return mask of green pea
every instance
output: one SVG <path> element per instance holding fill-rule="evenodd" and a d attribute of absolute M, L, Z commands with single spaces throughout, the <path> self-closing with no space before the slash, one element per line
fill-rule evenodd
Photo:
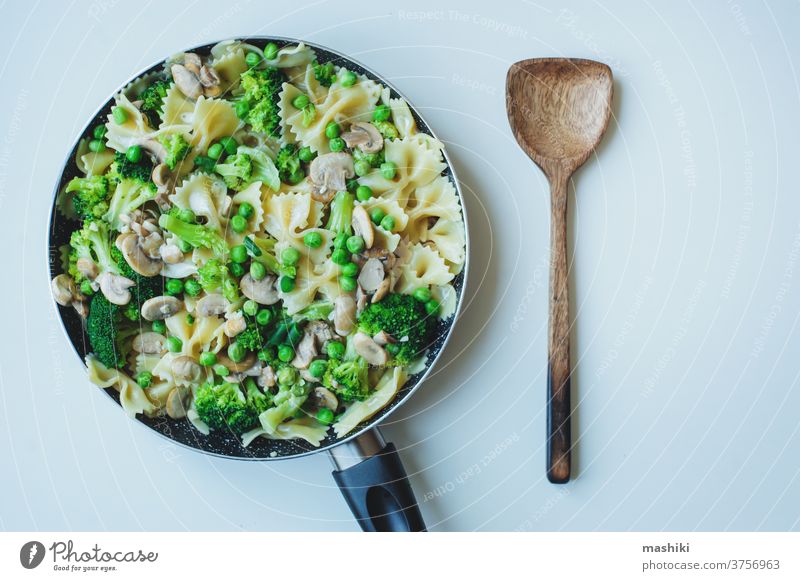
<path fill-rule="evenodd" d="M 266 60 L 273 60 L 277 57 L 278 51 L 278 47 L 275 43 L 271 42 L 264 47 L 264 56 Z"/>
<path fill-rule="evenodd" d="M 136 376 L 136 380 L 139 386 L 143 388 L 146 388 L 150 386 L 152 381 L 152 373 L 147 371 L 143 371 Z"/>
<path fill-rule="evenodd" d="M 219 143 L 214 143 L 208 148 L 207 153 L 208 157 L 214 160 L 219 160 L 222 155 L 224 150 L 223 146 Z"/>
<path fill-rule="evenodd" d="M 339 279 L 340 288 L 345 292 L 351 292 L 356 290 L 358 284 L 356 278 L 347 276 L 340 276 Z"/>
<path fill-rule="evenodd" d="M 166 293 L 169 295 L 177 295 L 184 291 L 184 284 L 182 280 L 178 279 L 167 279 L 165 285 Z"/>
<path fill-rule="evenodd" d="M 354 166 L 354 170 L 356 175 L 362 177 L 368 175 L 372 168 L 368 161 L 362 159 L 355 162 Z"/>
<path fill-rule="evenodd" d="M 246 247 L 243 245 L 237 245 L 230 249 L 230 256 L 231 260 L 235 263 L 245 263 L 248 259 L 248 255 Z"/>
<path fill-rule="evenodd" d="M 142 156 L 142 150 L 141 146 L 137 145 L 129 146 L 126 152 L 126 158 L 132 163 L 137 163 L 141 160 Z"/>
<path fill-rule="evenodd" d="M 232 217 L 230 222 L 232 230 L 237 233 L 241 233 L 246 230 L 248 226 L 248 222 L 246 218 L 242 216 L 237 214 Z"/>
<path fill-rule="evenodd" d="M 184 291 L 186 295 L 193 297 L 197 296 L 201 292 L 202 288 L 200 284 L 197 280 L 190 278 L 184 282 Z"/>
<path fill-rule="evenodd" d="M 233 137 L 227 136 L 219 139 L 219 142 L 223 147 L 226 153 L 230 155 L 235 154 L 238 147 L 238 143 Z"/>
<path fill-rule="evenodd" d="M 222 377 L 224 377 L 230 374 L 230 370 L 224 365 L 220 364 L 215 364 L 213 367 L 213 372 Z"/>
<path fill-rule="evenodd" d="M 183 346 L 180 338 L 174 336 L 170 336 L 172 337 L 167 338 L 166 344 L 169 351 L 175 353 L 181 352 Z"/>
<path fill-rule="evenodd" d="M 253 216 L 255 211 L 253 205 L 247 202 L 244 202 L 239 205 L 237 212 L 238 215 L 246 219 L 248 219 Z"/>
<path fill-rule="evenodd" d="M 186 318 L 186 323 L 189 325 L 193 325 L 195 321 L 195 317 L 190 313 L 187 313 Z"/>
<path fill-rule="evenodd" d="M 248 102 L 244 100 L 241 100 L 235 103 L 234 108 L 236 114 L 238 118 L 242 119 L 246 118 L 250 110 L 250 106 Z"/>
<path fill-rule="evenodd" d="M 256 315 L 258 308 L 258 303 L 252 300 L 248 300 L 243 303 L 242 309 L 244 313 L 250 316 Z"/>
<path fill-rule="evenodd" d="M 245 271 L 244 266 L 238 263 L 231 263 L 228 267 L 229 272 L 236 277 L 240 277 L 244 275 Z"/>
<path fill-rule="evenodd" d="M 112 111 L 112 115 L 113 119 L 116 124 L 121 125 L 127 121 L 128 115 L 124 108 L 118 107 L 114 107 Z"/>
<path fill-rule="evenodd" d="M 355 73 L 347 70 L 342 73 L 340 83 L 342 87 L 350 87 L 354 85 L 357 81 L 357 77 Z"/>
<path fill-rule="evenodd" d="M 280 277 L 279 286 L 280 290 L 285 293 L 291 292 L 295 286 L 295 279 L 287 276 Z"/>
<path fill-rule="evenodd" d="M 341 129 L 337 122 L 331 121 L 326 125 L 325 134 L 328 139 L 331 139 L 339 137 L 341 132 Z"/>
<path fill-rule="evenodd" d="M 350 256 L 347 250 L 343 249 L 337 249 L 333 251 L 331 257 L 331 261 L 336 264 L 341 265 L 347 264 L 350 260 Z"/>
<path fill-rule="evenodd" d="M 306 163 L 313 161 L 317 154 L 309 147 L 306 146 L 301 148 L 298 152 L 298 156 L 300 160 Z"/>
<path fill-rule="evenodd" d="M 297 109 L 303 109 L 308 105 L 310 101 L 308 97 L 304 94 L 299 94 L 294 98 L 292 102 L 293 106 Z"/>
<path fill-rule="evenodd" d="M 209 367 L 215 365 L 217 361 L 217 357 L 215 353 L 211 352 L 202 352 L 199 357 L 199 363 L 204 366 Z"/>
<path fill-rule="evenodd" d="M 430 290 L 426 287 L 420 287 L 413 291 L 412 295 L 416 300 L 420 302 L 425 303 L 431 300 L 432 294 Z"/>
<path fill-rule="evenodd" d="M 393 231 L 395 227 L 395 221 L 393 217 L 389 215 L 387 215 L 381 220 L 380 225 L 381 227 L 389 232 Z"/>
<path fill-rule="evenodd" d="M 433 298 L 425 303 L 425 309 L 428 314 L 432 316 L 436 316 L 440 310 L 440 303 Z"/>
<path fill-rule="evenodd" d="M 152 327 L 151 327 L 153 332 L 160 333 L 162 334 L 166 332 L 166 323 L 162 320 L 157 320 L 152 322 Z"/>
<path fill-rule="evenodd" d="M 373 194 L 372 190 L 369 186 L 363 185 L 359 185 L 356 191 L 356 196 L 358 200 L 363 202 L 372 198 Z"/>
<path fill-rule="evenodd" d="M 390 161 L 386 161 L 380 165 L 380 171 L 382 175 L 385 179 L 390 180 L 394 179 L 396 175 L 397 167 L 395 163 Z"/>
<path fill-rule="evenodd" d="M 341 275 L 349 277 L 356 277 L 358 270 L 358 265 L 352 262 L 349 262 L 341 267 Z"/>
<path fill-rule="evenodd" d="M 356 254 L 362 252 L 365 248 L 365 243 L 364 239 L 360 236 L 352 236 L 347 239 L 346 247 L 351 253 Z"/>
<path fill-rule="evenodd" d="M 256 319 L 257 323 L 262 326 L 267 326 L 271 321 L 273 317 L 273 312 L 268 309 L 262 309 L 257 312 Z"/>
<path fill-rule="evenodd" d="M 334 240 L 334 244 L 333 245 L 335 249 L 345 249 L 347 240 L 349 237 L 346 232 L 341 232 L 343 233 L 338 234 Z"/>
<path fill-rule="evenodd" d="M 317 421 L 324 425 L 329 425 L 333 422 L 334 418 L 334 412 L 328 408 L 320 408 L 317 413 L 316 417 Z"/>
<path fill-rule="evenodd" d="M 300 259 L 301 254 L 296 248 L 292 247 L 288 247 L 281 252 L 281 260 L 284 265 L 289 266 L 293 266 L 297 264 Z"/>
<path fill-rule="evenodd" d="M 278 357 L 282 362 L 288 362 L 292 360 L 295 356 L 295 352 L 293 348 L 289 345 L 281 345 L 278 350 Z"/>
<path fill-rule="evenodd" d="M 256 67 L 261 60 L 261 56 L 254 52 L 249 52 L 246 56 L 245 60 L 248 67 Z"/>
<path fill-rule="evenodd" d="M 241 362 L 245 358 L 246 354 L 246 349 L 241 345 L 237 341 L 228 346 L 227 354 L 230 359 L 235 363 Z"/>
<path fill-rule="evenodd" d="M 250 267 L 250 274 L 253 279 L 257 281 L 264 279 L 267 273 L 266 268 L 262 263 L 257 261 L 252 261 Z"/>
<path fill-rule="evenodd" d="M 380 207 L 376 207 L 370 212 L 370 216 L 373 222 L 377 225 L 379 225 L 386 215 L 384 211 Z"/>
<path fill-rule="evenodd" d="M 338 152 L 343 151 L 345 147 L 345 141 L 341 138 L 337 137 L 329 140 L 329 149 L 333 152 Z"/>
<path fill-rule="evenodd" d="M 344 356 L 345 350 L 345 346 L 341 342 L 335 341 L 329 341 L 326 345 L 326 351 L 329 357 L 333 359 L 340 359 Z"/>
<path fill-rule="evenodd" d="M 271 346 L 268 346 L 261 350 L 257 354 L 257 358 L 261 361 L 270 361 L 274 359 L 276 354 L 275 348 Z"/>
<path fill-rule="evenodd" d="M 99 125 L 95 127 L 93 131 L 93 135 L 95 139 L 100 139 L 104 138 L 107 132 L 107 129 L 105 125 Z"/>
<path fill-rule="evenodd" d="M 312 361 L 308 368 L 311 375 L 316 378 L 322 378 L 327 368 L 327 363 L 321 359 L 317 359 Z"/>
<path fill-rule="evenodd" d="M 374 121 L 387 121 L 391 116 L 391 108 L 383 103 L 375 108 L 374 112 L 372 117 Z"/>
<path fill-rule="evenodd" d="M 182 239 L 178 239 L 177 244 L 180 250 L 184 253 L 188 252 L 192 250 L 192 247 L 190 243 Z"/>
<path fill-rule="evenodd" d="M 95 152 L 101 152 L 105 150 L 105 146 L 102 140 L 98 139 L 94 139 L 89 142 L 88 147 L 90 151 Z"/>
<path fill-rule="evenodd" d="M 310 248 L 319 248 L 322 244 L 323 241 L 322 236 L 319 232 L 312 231 L 305 234 L 303 238 L 304 245 Z"/>
<path fill-rule="evenodd" d="M 190 224 L 195 222 L 196 218 L 195 214 L 192 210 L 188 208 L 184 208 L 179 211 L 178 216 L 180 220 Z"/>

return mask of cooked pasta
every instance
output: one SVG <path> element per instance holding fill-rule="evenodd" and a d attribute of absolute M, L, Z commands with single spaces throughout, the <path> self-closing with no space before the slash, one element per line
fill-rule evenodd
<path fill-rule="evenodd" d="M 301 440 L 313 446 L 354 431 L 393 401 L 410 376 L 422 370 L 439 321 L 454 316 L 457 304 L 454 279 L 466 262 L 464 221 L 456 188 L 444 171 L 443 144 L 420 130 L 407 103 L 378 82 L 332 63 L 318 62 L 314 49 L 302 44 L 256 46 L 236 40 L 216 44 L 208 54 L 177 53 L 155 72 L 135 80 L 117 93 L 103 123 L 80 142 L 74 162 L 80 175 L 64 187 L 58 207 L 74 225 L 63 273 L 53 280 L 54 297 L 62 307 L 73 306 L 84 318 L 91 351 L 86 360 L 90 380 L 99 387 L 116 389 L 125 413 L 189 422 L 202 438 L 223 431 L 235 433 L 246 447 L 256 440 Z"/>

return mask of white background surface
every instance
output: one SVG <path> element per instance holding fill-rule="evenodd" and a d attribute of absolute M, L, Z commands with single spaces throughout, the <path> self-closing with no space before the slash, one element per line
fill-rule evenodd
<path fill-rule="evenodd" d="M 463 183 L 473 246 L 469 302 L 439 370 L 384 431 L 401 451 L 428 523 L 433 530 L 795 529 L 800 517 L 798 430 L 800 199 L 794 175 L 800 157 L 797 71 L 799 8 L 796 2 L 399 2 L 179 2 L 6 2 L 0 9 L 0 240 L 5 251 L 2 292 L 5 335 L 0 363 L 0 527 L 4 529 L 219 530 L 352 530 L 356 528 L 330 477 L 325 455 L 278 463 L 248 463 L 215 459 L 175 448 L 125 417 L 100 391 L 89 385 L 57 322 L 48 289 L 45 234 L 52 189 L 70 144 L 96 106 L 137 70 L 186 46 L 231 36 L 273 34 L 306 38 L 350 54 L 393 81 L 425 115 L 447 145 Z M 544 480 L 544 431 L 548 193 L 543 176 L 516 147 L 505 120 L 504 73 L 513 61 L 536 56 L 580 56 L 606 61 L 616 72 L 614 119 L 599 151 L 576 176 L 571 245 L 575 250 L 573 357 L 577 478 L 565 487 Z"/>

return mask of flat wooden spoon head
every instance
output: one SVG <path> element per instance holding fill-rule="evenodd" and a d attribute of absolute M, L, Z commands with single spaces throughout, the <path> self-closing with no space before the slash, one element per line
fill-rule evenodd
<path fill-rule="evenodd" d="M 608 125 L 611 109 L 613 80 L 610 68 L 603 63 L 582 59 L 540 58 L 520 61 L 511 66 L 507 74 L 506 101 L 509 121 L 516 139 L 524 151 L 550 177 L 556 164 L 570 174 L 585 161 L 599 142 Z"/>

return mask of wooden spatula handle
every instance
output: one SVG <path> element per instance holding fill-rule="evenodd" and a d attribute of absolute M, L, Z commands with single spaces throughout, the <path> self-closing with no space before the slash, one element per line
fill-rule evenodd
<path fill-rule="evenodd" d="M 547 475 L 549 482 L 564 483 L 570 479 L 570 453 L 572 445 L 570 423 L 571 408 L 570 399 L 569 293 L 567 239 L 567 187 L 569 176 L 564 172 L 556 172 L 551 178 L 551 257 L 549 311 L 547 437 Z"/>

